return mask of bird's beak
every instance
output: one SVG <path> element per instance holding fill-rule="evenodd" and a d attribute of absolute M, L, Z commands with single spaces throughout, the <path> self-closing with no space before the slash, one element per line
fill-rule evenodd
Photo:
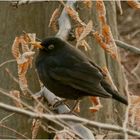
<path fill-rule="evenodd" d="M 42 49 L 43 47 L 41 44 L 41 42 L 36 42 L 38 41 L 34 42 L 30 42 L 31 46 L 32 45 L 36 48 Z"/>

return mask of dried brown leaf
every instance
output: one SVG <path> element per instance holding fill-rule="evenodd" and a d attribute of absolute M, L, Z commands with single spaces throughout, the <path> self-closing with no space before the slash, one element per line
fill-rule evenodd
<path fill-rule="evenodd" d="M 136 0 L 127 0 L 128 6 L 129 4 L 132 8 L 136 9 L 140 9 L 140 3 Z"/>
<path fill-rule="evenodd" d="M 118 54 L 117 51 L 117 47 L 111 31 L 109 26 L 106 24 L 104 25 L 103 26 L 102 30 L 102 34 L 101 36 L 98 32 L 94 32 L 92 33 L 98 43 L 105 51 L 111 55 L 113 59 L 119 60 Z"/>
<path fill-rule="evenodd" d="M 85 51 L 91 50 L 91 49 L 87 42 L 85 41 L 87 40 L 83 40 L 78 44 L 79 45 L 75 47 L 81 48 L 79 47 L 83 47 Z"/>
<path fill-rule="evenodd" d="M 18 69 L 19 83 L 20 87 L 22 91 L 26 90 L 28 86 L 27 82 L 26 75 L 29 65 L 29 64 L 30 63 L 26 62 L 22 64 L 18 64 Z"/>
<path fill-rule="evenodd" d="M 22 48 L 22 52 L 24 53 L 25 52 L 29 51 L 29 47 L 28 44 L 30 41 L 25 38 L 25 36 L 20 36 L 20 43 Z M 26 40 L 25 40 L 26 39 Z M 26 40 L 27 40 L 27 41 Z"/>
<path fill-rule="evenodd" d="M 36 34 L 34 33 L 29 33 L 27 34 L 30 40 L 30 42 L 34 42 L 36 39 Z"/>
<path fill-rule="evenodd" d="M 84 3 L 87 8 L 92 8 L 92 0 L 83 0 L 82 2 Z"/>
<path fill-rule="evenodd" d="M 30 42 L 35 42 L 36 38 L 36 34 L 34 33 L 26 33 L 24 30 L 24 34 L 22 38 L 23 40 L 22 44 L 22 48 L 23 52 L 31 50 L 30 51 L 34 48 L 32 44 L 30 49 L 29 50 L 29 46 Z M 25 48 L 24 49 L 24 47 L 25 47 Z M 24 50 L 25 50 L 26 51 L 24 51 Z"/>
<path fill-rule="evenodd" d="M 17 90 L 12 90 L 14 91 L 10 91 L 10 94 L 15 97 L 19 100 L 21 100 L 20 97 L 20 92 Z M 22 106 L 21 102 L 18 101 L 13 99 L 13 101 L 16 106 L 16 107 L 23 108 L 23 104 Z"/>
<path fill-rule="evenodd" d="M 113 36 L 109 25 L 107 25 L 107 24 L 103 26 L 103 32 L 102 32 L 104 37 L 106 41 L 107 42 L 105 43 L 109 45 L 109 50 L 112 57 L 113 58 L 117 60 L 119 60 L 117 49 L 117 47 Z"/>
<path fill-rule="evenodd" d="M 33 56 L 35 52 L 29 51 L 31 52 L 26 52 L 21 55 L 22 56 L 17 59 L 18 69 L 19 82 L 21 90 L 24 90 L 28 87 L 26 78 L 26 74 L 29 67 L 31 65 L 32 57 Z"/>
<path fill-rule="evenodd" d="M 118 91 L 117 87 L 115 85 L 109 72 L 106 66 L 103 68 L 102 69 L 102 70 L 106 76 L 105 77 L 106 81 L 108 81 L 114 90 Z"/>
<path fill-rule="evenodd" d="M 41 125 L 41 120 L 39 119 L 33 119 L 32 126 L 32 139 L 36 139 L 39 129 Z"/>
<path fill-rule="evenodd" d="M 75 35 L 77 41 L 83 31 L 84 30 L 84 26 L 79 26 L 75 28 Z"/>
<path fill-rule="evenodd" d="M 23 37 L 22 35 L 20 36 L 25 42 L 25 43 L 29 44 L 27 43 L 31 42 L 31 40 L 28 34 L 29 33 L 24 33 Z"/>
<path fill-rule="evenodd" d="M 39 119 L 33 119 L 32 126 L 32 139 L 35 139 L 37 136 L 39 129 L 41 125 L 41 120 Z M 40 104 L 38 103 L 35 107 L 35 111 L 39 113 L 43 113 L 44 110 Z M 42 99 L 41 97 L 40 102 L 43 102 L 43 98 Z"/>
<path fill-rule="evenodd" d="M 75 135 L 75 134 L 70 131 L 66 130 L 62 130 L 62 131 L 57 132 L 54 138 L 52 139 L 57 140 L 64 140 L 62 139 L 69 140 L 73 140 L 78 139 Z"/>
<path fill-rule="evenodd" d="M 95 113 L 95 112 L 99 111 L 102 107 L 99 97 L 90 97 L 90 98 L 92 105 L 89 109 L 90 109 L 90 111 Z"/>
<path fill-rule="evenodd" d="M 30 58 L 32 58 L 32 56 L 36 53 L 32 51 L 29 52 L 26 52 L 22 54 L 18 59 L 17 57 L 17 62 L 18 64 L 22 64 L 29 61 Z"/>
<path fill-rule="evenodd" d="M 100 20 L 103 25 L 106 24 L 106 11 L 105 6 L 103 0 L 97 0 L 96 3 L 96 8 L 98 12 L 98 15 Z"/>
<path fill-rule="evenodd" d="M 90 20 L 86 26 L 85 26 L 83 31 L 77 41 L 77 43 L 84 39 L 92 30 L 93 26 L 92 20 Z"/>
<path fill-rule="evenodd" d="M 95 38 L 97 42 L 103 49 L 109 53 L 110 52 L 109 49 L 108 45 L 103 41 L 103 39 L 100 34 L 96 31 L 97 32 L 92 33 L 93 37 Z"/>
<path fill-rule="evenodd" d="M 52 15 L 49 23 L 49 27 L 50 27 L 54 30 L 52 31 L 56 31 L 54 32 L 58 31 L 58 19 L 60 16 L 61 12 L 60 11 L 60 7 L 59 7 L 55 9 Z"/>
<path fill-rule="evenodd" d="M 106 23 L 104 26 L 103 24 L 102 31 L 102 35 L 104 36 L 106 44 L 110 44 L 112 40 L 111 39 L 111 35 L 110 31 L 111 33 L 110 28 Z"/>
<path fill-rule="evenodd" d="M 65 5 L 65 9 L 67 13 L 75 22 L 81 24 L 79 25 L 83 25 L 83 23 L 80 18 L 78 12 L 75 11 L 72 7 L 66 6 Z"/>
<path fill-rule="evenodd" d="M 85 51 L 89 50 L 90 48 L 88 44 L 85 40 L 83 40 L 92 30 L 93 24 L 92 26 L 92 22 L 91 19 L 85 27 L 83 26 L 78 26 L 75 31 L 75 34 L 77 41 L 76 47 L 84 47 Z"/>
<path fill-rule="evenodd" d="M 14 42 L 12 46 L 12 51 L 13 55 L 16 59 L 18 66 L 18 70 L 19 84 L 22 91 L 25 91 L 26 90 L 28 86 L 26 78 L 26 74 L 28 69 L 32 64 L 33 55 L 36 53 L 32 51 L 30 51 L 29 46 L 31 45 L 30 43 L 31 41 L 35 41 L 35 34 L 25 33 L 24 31 L 24 35 L 19 36 L 21 37 L 16 37 Z M 21 53 L 19 47 L 22 47 Z"/>
<path fill-rule="evenodd" d="M 106 24 L 106 11 L 105 6 L 103 0 L 98 0 L 100 1 L 96 1 L 96 6 L 98 13 L 100 21 L 102 24 L 102 34 L 105 40 L 105 43 L 102 38 L 97 32 L 93 33 L 94 36 L 96 40 L 100 45 L 103 49 L 111 55 L 113 59 L 119 60 L 117 51 L 117 47 L 113 37 L 112 33 L 110 29 L 110 26 Z"/>
<path fill-rule="evenodd" d="M 19 37 L 16 37 L 13 43 L 12 48 L 12 53 L 13 55 L 16 59 L 20 56 L 19 45 L 20 44 Z"/>

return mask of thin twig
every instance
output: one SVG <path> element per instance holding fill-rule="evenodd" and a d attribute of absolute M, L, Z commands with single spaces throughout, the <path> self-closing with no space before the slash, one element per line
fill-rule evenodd
<path fill-rule="evenodd" d="M 31 106 L 30 106 L 24 102 L 13 96 L 12 96 L 6 92 L 5 91 L 4 89 L 0 88 L 0 92 L 4 95 L 5 95 L 11 98 L 12 99 L 17 100 L 15 101 L 19 102 L 32 111 L 38 113 L 36 114 L 40 114 L 41 113 L 36 110 Z M 56 121 L 54 118 L 53 122 L 59 126 L 63 128 L 67 128 L 68 129 L 72 127 L 68 124 L 67 124 L 62 120 L 58 118 L 56 118 Z M 79 136 L 80 135 L 76 132 L 72 131 L 73 133 L 77 135 L 77 136 L 82 137 L 80 136 Z M 53 115 L 51 111 L 48 110 L 51 115 Z"/>
<path fill-rule="evenodd" d="M 1 67 L 8 63 L 15 62 L 16 62 L 16 59 L 10 59 L 12 60 L 8 60 L 0 64 L 0 68 Z"/>
<path fill-rule="evenodd" d="M 29 116 L 34 118 L 38 118 L 52 121 L 55 119 L 62 119 L 68 121 L 70 121 L 78 123 L 83 123 L 91 127 L 99 128 L 103 129 L 108 130 L 119 132 L 124 132 L 124 128 L 116 125 L 106 124 L 98 122 L 88 120 L 88 119 L 83 118 L 72 115 L 53 115 L 41 113 L 37 113 L 29 111 L 15 107 L 2 103 L 0 103 L 0 108 L 5 109 L 3 110 L 15 112 L 23 115 Z M 140 132 L 139 132 L 132 130 L 126 129 L 126 131 L 129 135 L 136 136 L 140 138 Z"/>
<path fill-rule="evenodd" d="M 10 117 L 14 115 L 16 113 L 12 113 L 6 116 L 0 120 L 0 125 L 2 123 Z"/>
<path fill-rule="evenodd" d="M 116 44 L 118 47 L 126 49 L 132 52 L 140 55 L 140 49 L 138 48 L 136 48 L 136 47 L 126 43 L 119 40 L 115 40 Z"/>
<path fill-rule="evenodd" d="M 8 68 L 5 68 L 5 70 L 8 74 L 15 82 L 19 84 L 19 82 L 17 78 L 12 74 Z"/>
<path fill-rule="evenodd" d="M 0 127 L 6 128 L 7 129 L 11 131 L 25 139 L 30 140 L 29 138 L 21 133 L 20 133 L 12 128 L 9 127 L 5 125 L 1 124 L 0 123 Z"/>

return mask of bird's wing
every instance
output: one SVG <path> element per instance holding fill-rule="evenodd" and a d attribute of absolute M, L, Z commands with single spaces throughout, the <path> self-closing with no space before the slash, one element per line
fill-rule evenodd
<path fill-rule="evenodd" d="M 65 85 L 67 85 L 79 90 L 86 92 L 90 95 L 104 97 L 110 97 L 111 95 L 104 90 L 100 84 L 100 80 L 101 81 L 103 77 L 99 70 L 95 67 L 91 65 L 89 64 L 91 63 L 82 62 L 80 63 L 76 63 L 75 65 L 67 67 L 62 67 L 57 66 L 52 68 L 48 71 L 50 76 L 54 79 Z"/>

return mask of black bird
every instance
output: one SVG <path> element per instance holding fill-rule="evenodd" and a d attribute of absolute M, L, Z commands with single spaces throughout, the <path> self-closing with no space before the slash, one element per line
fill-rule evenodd
<path fill-rule="evenodd" d="M 40 47 L 39 53 L 36 59 L 36 66 L 40 79 L 43 83 L 45 87 L 46 87 L 57 96 L 67 99 L 77 100 L 78 99 L 82 97 L 89 96 L 96 96 L 106 98 L 112 98 L 124 104 L 128 105 L 128 103 L 126 99 L 120 95 L 119 94 L 116 90 L 114 90 L 108 82 L 106 82 L 104 73 L 102 71 L 99 66 L 98 66 L 94 63 L 83 53 L 67 42 L 59 38 L 55 37 L 50 37 L 41 42 Z"/>

